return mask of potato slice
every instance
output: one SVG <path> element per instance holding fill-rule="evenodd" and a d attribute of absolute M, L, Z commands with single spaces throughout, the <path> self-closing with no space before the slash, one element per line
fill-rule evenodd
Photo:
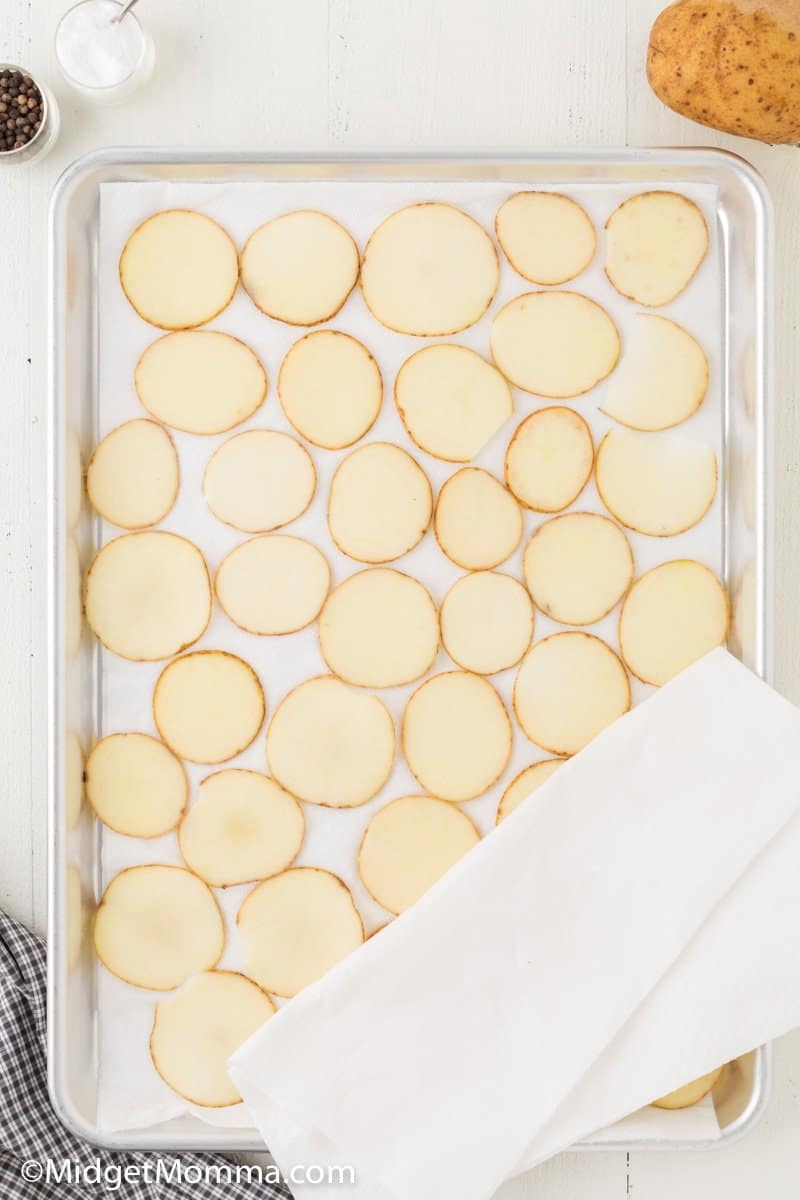
<path fill-rule="evenodd" d="M 161 864 L 129 867 L 115 876 L 106 888 L 95 917 L 94 940 L 97 955 L 111 973 L 134 986 L 157 990 L 170 990 L 182 984 L 190 975 L 213 968 L 221 956 L 225 942 L 223 919 L 212 892 L 202 880 L 183 868 Z"/>
<path fill-rule="evenodd" d="M 409 908 L 440 878 L 480 840 L 480 835 L 471 819 L 448 802 L 427 796 L 405 796 L 391 801 L 373 816 L 364 833 L 358 856 L 358 870 L 365 887 L 375 901 L 396 916 Z"/>
<path fill-rule="evenodd" d="M 708 250 L 709 236 L 705 218 L 696 204 L 680 194 L 669 191 L 649 191 L 626 200 L 613 212 L 606 225 L 607 245 L 605 273 L 619 293 L 642 305 L 656 307 L 666 304 L 682 292 L 694 277 Z"/>
<path fill-rule="evenodd" d="M 635 316 L 628 345 L 619 367 L 609 381 L 601 410 L 622 424 L 639 431 L 658 431 L 670 428 L 688 419 L 700 407 L 706 394 L 709 377 L 708 361 L 698 342 L 681 325 L 661 316 L 640 313 Z"/>
<path fill-rule="evenodd" d="M 509 385 L 499 371 L 471 349 L 457 345 L 437 344 L 415 352 L 401 367 L 395 382 L 395 401 L 399 414 L 411 437 L 420 448 L 445 461 L 469 462 L 479 453 L 512 414 L 513 402 Z"/>
<path fill-rule="evenodd" d="M 522 771 L 513 779 L 504 792 L 499 804 L 496 817 L 496 825 L 500 823 L 547 780 L 566 760 L 559 758 L 540 761 L 533 764 Z"/>
<path fill-rule="evenodd" d="M 720 1067 L 690 1083 L 682 1086 L 656 1100 L 652 1101 L 652 1105 L 659 1108 L 671 1110 L 689 1107 L 695 1104 L 710 1092 L 718 1081 L 724 1068 Z"/>
<path fill-rule="evenodd" d="M 422 539 L 430 523 L 433 506 L 432 489 L 426 475 L 413 458 L 397 446 L 383 442 L 373 442 L 350 453 L 338 466 L 331 484 L 328 511 L 328 522 L 332 538 L 342 552 L 359 561 L 378 564 L 393 560 L 408 552 Z"/>
<path fill-rule="evenodd" d="M 485 571 L 463 575 L 450 589 L 443 600 L 440 617 L 444 648 L 457 665 L 467 671 L 488 676 L 517 664 L 530 646 L 534 625 L 533 607 L 524 587 L 509 575 Z"/>
<path fill-rule="evenodd" d="M 117 733 L 105 737 L 95 745 L 86 762 L 85 774 L 87 799 L 96 815 L 105 825 L 119 833 L 134 837 L 149 838 L 160 836 L 175 828 L 183 815 L 188 800 L 189 784 L 183 765 L 160 740 L 141 733 Z"/>
<path fill-rule="evenodd" d="M 85 609 L 87 622 L 102 644 L 122 657 L 137 661 L 153 661 L 175 655 L 198 639 L 204 632 L 210 620 L 212 604 L 211 586 L 205 560 L 195 545 L 177 535 L 160 530 L 125 534 L 107 543 L 97 554 L 86 576 Z"/>
<path fill-rule="evenodd" d="M 612 722 L 629 710 L 631 703 L 630 683 L 622 662 L 606 643 L 585 632 L 570 631 L 552 635 L 535 644 L 521 664 L 514 687 L 514 708 L 521 727 L 528 738 L 543 749 L 557 755 L 571 755 L 580 750 Z"/>
<path fill-rule="evenodd" d="M 155 419 L 184 432 L 208 435 L 226 432 L 251 416 L 263 404 L 267 391 L 267 376 L 256 354 L 237 338 L 221 332 L 201 330 L 171 333 L 161 337 L 145 349 L 136 366 L 134 384 L 141 404 Z"/>
<path fill-rule="evenodd" d="M 161 736 L 176 755 L 192 762 L 214 764 L 226 761 L 244 750 L 254 739 L 263 722 L 266 706 L 262 687 L 253 669 L 239 657 L 224 651 L 205 650 L 191 653 L 175 660 L 165 667 L 156 684 L 153 700 L 154 720 Z"/>
<path fill-rule="evenodd" d="M 156 1005 L 149 1045 L 153 1065 L 166 1084 L 191 1103 L 211 1108 L 222 1108 L 241 1102 L 241 1096 L 228 1075 L 227 1060 L 241 1044 L 256 1032 L 276 1011 L 274 1003 L 259 986 L 240 973 L 228 971 L 207 971 L 195 976 L 175 995 Z"/>
<path fill-rule="evenodd" d="M 325 449 L 342 449 L 358 441 L 374 424 L 382 405 L 383 383 L 378 363 L 363 344 L 347 334 L 332 330 L 318 330 L 299 339 L 290 349 L 283 361 L 278 378 L 278 392 L 281 405 L 289 421 L 306 440 Z"/>
<path fill-rule="evenodd" d="M 153 215 L 136 228 L 125 244 L 119 262 L 120 281 L 130 303 L 145 321 L 165 329 L 186 329 L 206 323 L 227 307 L 236 290 L 239 274 L 237 250 L 230 236 L 215 221 L 201 213 L 185 210 L 168 210 Z"/>
<path fill-rule="evenodd" d="M 357 807 L 375 796 L 387 781 L 393 765 L 396 739 L 393 721 L 387 709 L 379 699 L 359 691 L 331 676 L 319 676 L 302 683 L 287 694 L 274 714 L 267 733 L 266 747 L 268 763 L 273 776 L 291 793 L 306 802 L 333 808 Z"/>
<path fill-rule="evenodd" d="M 216 575 L 215 589 L 222 608 L 234 623 L 249 632 L 262 635 L 282 635 L 302 629 L 318 617 L 330 585 L 330 568 L 324 556 L 313 544 L 299 538 L 277 533 L 251 539 L 234 548 L 223 560 Z"/>
<path fill-rule="evenodd" d="M 476 323 L 486 311 L 493 298 L 499 282 L 499 262 L 493 243 L 483 228 L 470 216 L 449 204 L 427 202 L 409 206 L 395 212 L 380 224 L 367 242 L 361 274 L 361 287 L 367 306 L 379 322 L 397 332 L 422 336 L 442 336 L 456 333 Z"/>
<path fill-rule="evenodd" d="M 495 225 L 498 240 L 513 268 L 527 280 L 542 285 L 563 284 L 580 274 L 591 262 L 596 248 L 596 235 L 593 223 L 585 211 L 577 202 L 562 194 L 539 191 L 518 192 L 503 203 L 497 214 Z"/>
<path fill-rule="evenodd" d="M 609 375 L 616 365 L 620 352 L 620 339 L 614 322 L 600 305 L 582 294 L 566 291 L 526 293 L 507 303 L 495 316 L 490 335 L 491 352 L 498 367 L 511 382 L 525 391 L 549 398 L 569 398 L 584 394 Z"/>
<path fill-rule="evenodd" d="M 335 875 L 321 868 L 306 867 L 291 869 L 263 882 L 250 892 L 239 910 L 237 924 L 244 944 L 248 971 L 256 981 L 275 995 L 290 998 L 316 980 L 364 942 L 365 935 L 363 923 L 347 886 Z"/>
<path fill-rule="evenodd" d="M 644 573 L 633 585 L 622 607 L 619 628 L 621 654 L 630 671 L 643 682 L 662 686 L 685 668 L 726 640 L 730 622 L 730 607 L 726 590 L 711 570 L 699 562 L 688 560 L 677 560 L 662 564 Z"/>
<path fill-rule="evenodd" d="M 606 517 L 592 513 L 569 513 L 547 520 L 535 531 L 525 551 L 523 562 L 525 581 L 536 606 L 555 620 L 568 625 L 588 625 L 600 620 L 611 611 L 628 589 L 633 577 L 634 565 L 631 547 L 623 531 Z"/>
<path fill-rule="evenodd" d="M 522 514 L 512 494 L 488 472 L 480 468 L 467 467 L 458 471 L 447 480 L 439 492 L 434 521 L 435 536 L 444 554 L 459 566 L 469 570 L 486 570 L 498 566 L 516 550 L 522 535 Z"/>
<path fill-rule="evenodd" d="M 710 508 L 716 494 L 718 474 L 716 456 L 708 445 L 685 437 L 663 436 L 613 429 L 605 436 L 598 449 L 595 466 L 596 484 L 602 501 L 610 513 L 624 525 L 638 532 L 659 537 L 672 536 L 683 532 L 698 523 Z"/>
<path fill-rule="evenodd" d="M 576 499 L 590 478 L 594 461 L 594 450 L 591 432 L 585 420 L 571 409 L 564 407 L 547 407 L 531 414 L 519 425 L 510 442 L 505 457 L 505 481 L 510 490 L 525 507 L 539 512 L 555 512 L 567 507 Z"/>
<path fill-rule="evenodd" d="M 308 452 L 295 438 L 281 432 L 257 429 L 237 434 L 222 444 L 211 457 L 204 474 L 203 489 L 209 508 L 219 520 L 245 532 L 253 533 L 268 532 L 292 522 L 308 508 L 316 488 L 316 470 Z"/>
<path fill-rule="evenodd" d="M 359 251 L 351 235 L 336 221 L 322 212 L 303 210 L 282 215 L 262 225 L 250 236 L 241 254 L 241 277 L 243 286 L 259 309 L 269 316 L 292 325 L 308 326 L 328 320 L 340 310 L 356 283 L 359 272 Z"/>
<path fill-rule="evenodd" d="M 170 512 L 177 497 L 179 485 L 178 457 L 170 435 L 156 422 L 145 419 L 136 419 L 125 423 L 109 433 L 97 446 L 88 464 L 86 482 L 89 499 L 97 512 L 111 523 L 126 529 L 139 529 L 158 523 Z"/>
<path fill-rule="evenodd" d="M 304 837 L 305 823 L 302 811 L 297 801 L 269 777 L 251 770 L 227 769 L 208 776 L 200 785 L 197 798 L 181 823 L 178 836 L 181 852 L 188 867 L 213 887 L 224 887 L 264 879 L 286 869 L 298 854 Z"/>
<path fill-rule="evenodd" d="M 356 573 L 337 587 L 327 599 L 320 618 L 320 646 L 323 657 L 330 670 L 345 682 L 364 687 L 393 687 L 419 679 L 431 666 L 438 650 L 439 629 L 436 605 L 425 587 L 416 580 L 398 571 L 386 568 L 373 568 Z"/>
<path fill-rule="evenodd" d="M 403 717 L 402 742 L 407 762 L 412 772 L 426 790 L 444 800 L 463 802 L 483 794 L 503 773 L 510 757 L 512 744 L 511 722 L 498 693 L 484 678 L 467 672 L 453 671 L 437 675 L 422 684 L 410 698 Z"/>

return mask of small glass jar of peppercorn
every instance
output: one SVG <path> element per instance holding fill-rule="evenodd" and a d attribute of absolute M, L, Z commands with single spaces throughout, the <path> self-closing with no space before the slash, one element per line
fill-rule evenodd
<path fill-rule="evenodd" d="M 27 161 L 40 157 L 50 149 L 58 133 L 59 115 L 54 97 L 43 85 L 34 80 L 29 73 L 13 65 L 0 63 L 0 164 Z"/>

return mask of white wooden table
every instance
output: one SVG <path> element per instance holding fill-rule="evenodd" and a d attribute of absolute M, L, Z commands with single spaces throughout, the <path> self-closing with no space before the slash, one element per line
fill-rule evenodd
<path fill-rule="evenodd" d="M 800 255 L 800 152 L 716 135 L 668 113 L 650 93 L 643 70 L 648 27 L 664 0 L 279 0 L 143 0 L 139 11 L 157 39 L 157 70 L 147 88 L 117 109 L 91 108 L 60 83 L 52 52 L 53 29 L 68 0 L 4 0 L 0 12 L 0 61 L 17 61 L 52 84 L 62 107 L 62 137 L 48 159 L 30 168 L 0 168 L 0 626 L 3 642 L 0 658 L 0 905 L 41 930 L 45 925 L 44 568 L 44 415 L 46 395 L 46 207 L 52 183 L 68 161 L 104 145 L 260 146 L 273 149 L 452 148 L 534 149 L 549 146 L 717 144 L 738 151 L 764 172 L 776 203 L 778 244 L 776 489 L 777 493 L 777 683 L 786 694 L 800 702 L 800 626 L 796 613 L 800 566 Z M 632 1195 L 648 1200 L 718 1196 L 787 1196 L 800 1170 L 800 1040 L 798 1033 L 777 1045 L 774 1100 L 762 1127 L 738 1145 L 711 1154 L 573 1154 L 556 1159 L 498 1193 L 502 1200 L 603 1200 Z"/>

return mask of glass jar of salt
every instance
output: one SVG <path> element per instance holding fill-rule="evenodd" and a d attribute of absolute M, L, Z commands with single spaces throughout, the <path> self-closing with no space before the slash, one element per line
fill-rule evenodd
<path fill-rule="evenodd" d="M 80 93 L 98 103 L 115 103 L 127 97 L 146 81 L 152 72 L 155 54 L 152 38 L 132 11 L 124 11 L 126 5 L 113 0 L 82 0 L 62 16 L 56 32 L 55 45 L 56 58 L 67 81 Z"/>

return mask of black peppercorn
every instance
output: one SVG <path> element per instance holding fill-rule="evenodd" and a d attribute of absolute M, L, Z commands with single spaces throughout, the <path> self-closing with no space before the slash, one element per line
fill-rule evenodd
<path fill-rule="evenodd" d="M 20 149 L 29 143 L 40 129 L 44 115 L 44 103 L 40 90 L 31 78 L 18 71 L 5 71 L 0 76 L 0 154 Z"/>

